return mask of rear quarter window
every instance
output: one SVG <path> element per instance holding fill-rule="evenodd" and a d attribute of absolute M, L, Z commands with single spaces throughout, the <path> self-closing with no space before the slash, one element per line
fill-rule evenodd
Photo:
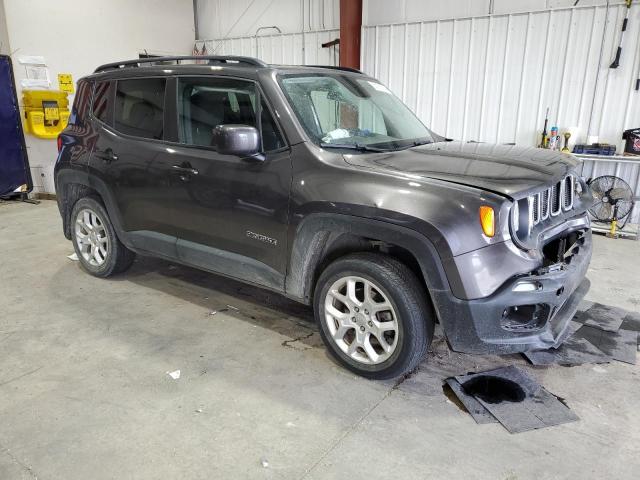
<path fill-rule="evenodd" d="M 82 125 L 86 121 L 90 106 L 91 100 L 91 83 L 85 80 L 79 80 L 77 87 L 77 92 L 73 104 L 71 114 L 70 113 L 68 124 L 78 126 Z"/>
<path fill-rule="evenodd" d="M 103 81 L 101 82 L 96 82 L 94 90 L 92 113 L 95 118 L 108 125 L 112 125 L 113 110 L 112 91 L 112 81 Z"/>

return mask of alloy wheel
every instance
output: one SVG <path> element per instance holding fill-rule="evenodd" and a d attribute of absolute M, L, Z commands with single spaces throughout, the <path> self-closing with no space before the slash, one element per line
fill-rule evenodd
<path fill-rule="evenodd" d="M 92 266 L 99 267 L 103 265 L 107 259 L 110 249 L 110 244 L 106 229 L 102 220 L 93 210 L 86 208 L 78 212 L 75 223 L 75 234 L 76 240 L 80 253 L 85 261 Z"/>
<path fill-rule="evenodd" d="M 380 287 L 370 280 L 356 276 L 345 276 L 334 282 L 327 292 L 324 303 L 324 320 L 329 331 L 331 340 L 347 355 L 358 362 L 365 364 L 378 364 L 383 362 L 391 356 L 397 347 L 399 331 L 398 318 L 395 309 Z"/>

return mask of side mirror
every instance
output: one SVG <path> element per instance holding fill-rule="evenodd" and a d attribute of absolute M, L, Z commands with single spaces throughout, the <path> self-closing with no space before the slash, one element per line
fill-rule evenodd
<path fill-rule="evenodd" d="M 258 130 L 254 127 L 246 125 L 229 124 L 225 125 L 219 125 L 213 129 L 212 146 L 216 147 L 217 151 L 222 154 L 245 157 L 257 155 L 260 151 L 260 139 Z"/>

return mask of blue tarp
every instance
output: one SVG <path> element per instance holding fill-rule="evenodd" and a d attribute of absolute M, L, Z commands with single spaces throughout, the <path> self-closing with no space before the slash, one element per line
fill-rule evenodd
<path fill-rule="evenodd" d="M 7 196 L 22 185 L 26 184 L 31 191 L 32 184 L 22 128 L 20 112 L 17 100 L 11 62 L 9 57 L 0 55 L 0 196 Z"/>

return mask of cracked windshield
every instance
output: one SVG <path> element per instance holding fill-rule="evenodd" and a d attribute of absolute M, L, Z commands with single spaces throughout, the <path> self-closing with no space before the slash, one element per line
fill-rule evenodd
<path fill-rule="evenodd" d="M 390 150 L 414 146 L 432 142 L 433 138 L 431 133 L 409 109 L 383 85 L 370 79 L 355 79 L 351 76 L 318 74 L 303 76 L 284 76 L 281 80 L 282 86 L 298 118 L 313 141 L 324 147 L 345 148 L 368 150 Z"/>

